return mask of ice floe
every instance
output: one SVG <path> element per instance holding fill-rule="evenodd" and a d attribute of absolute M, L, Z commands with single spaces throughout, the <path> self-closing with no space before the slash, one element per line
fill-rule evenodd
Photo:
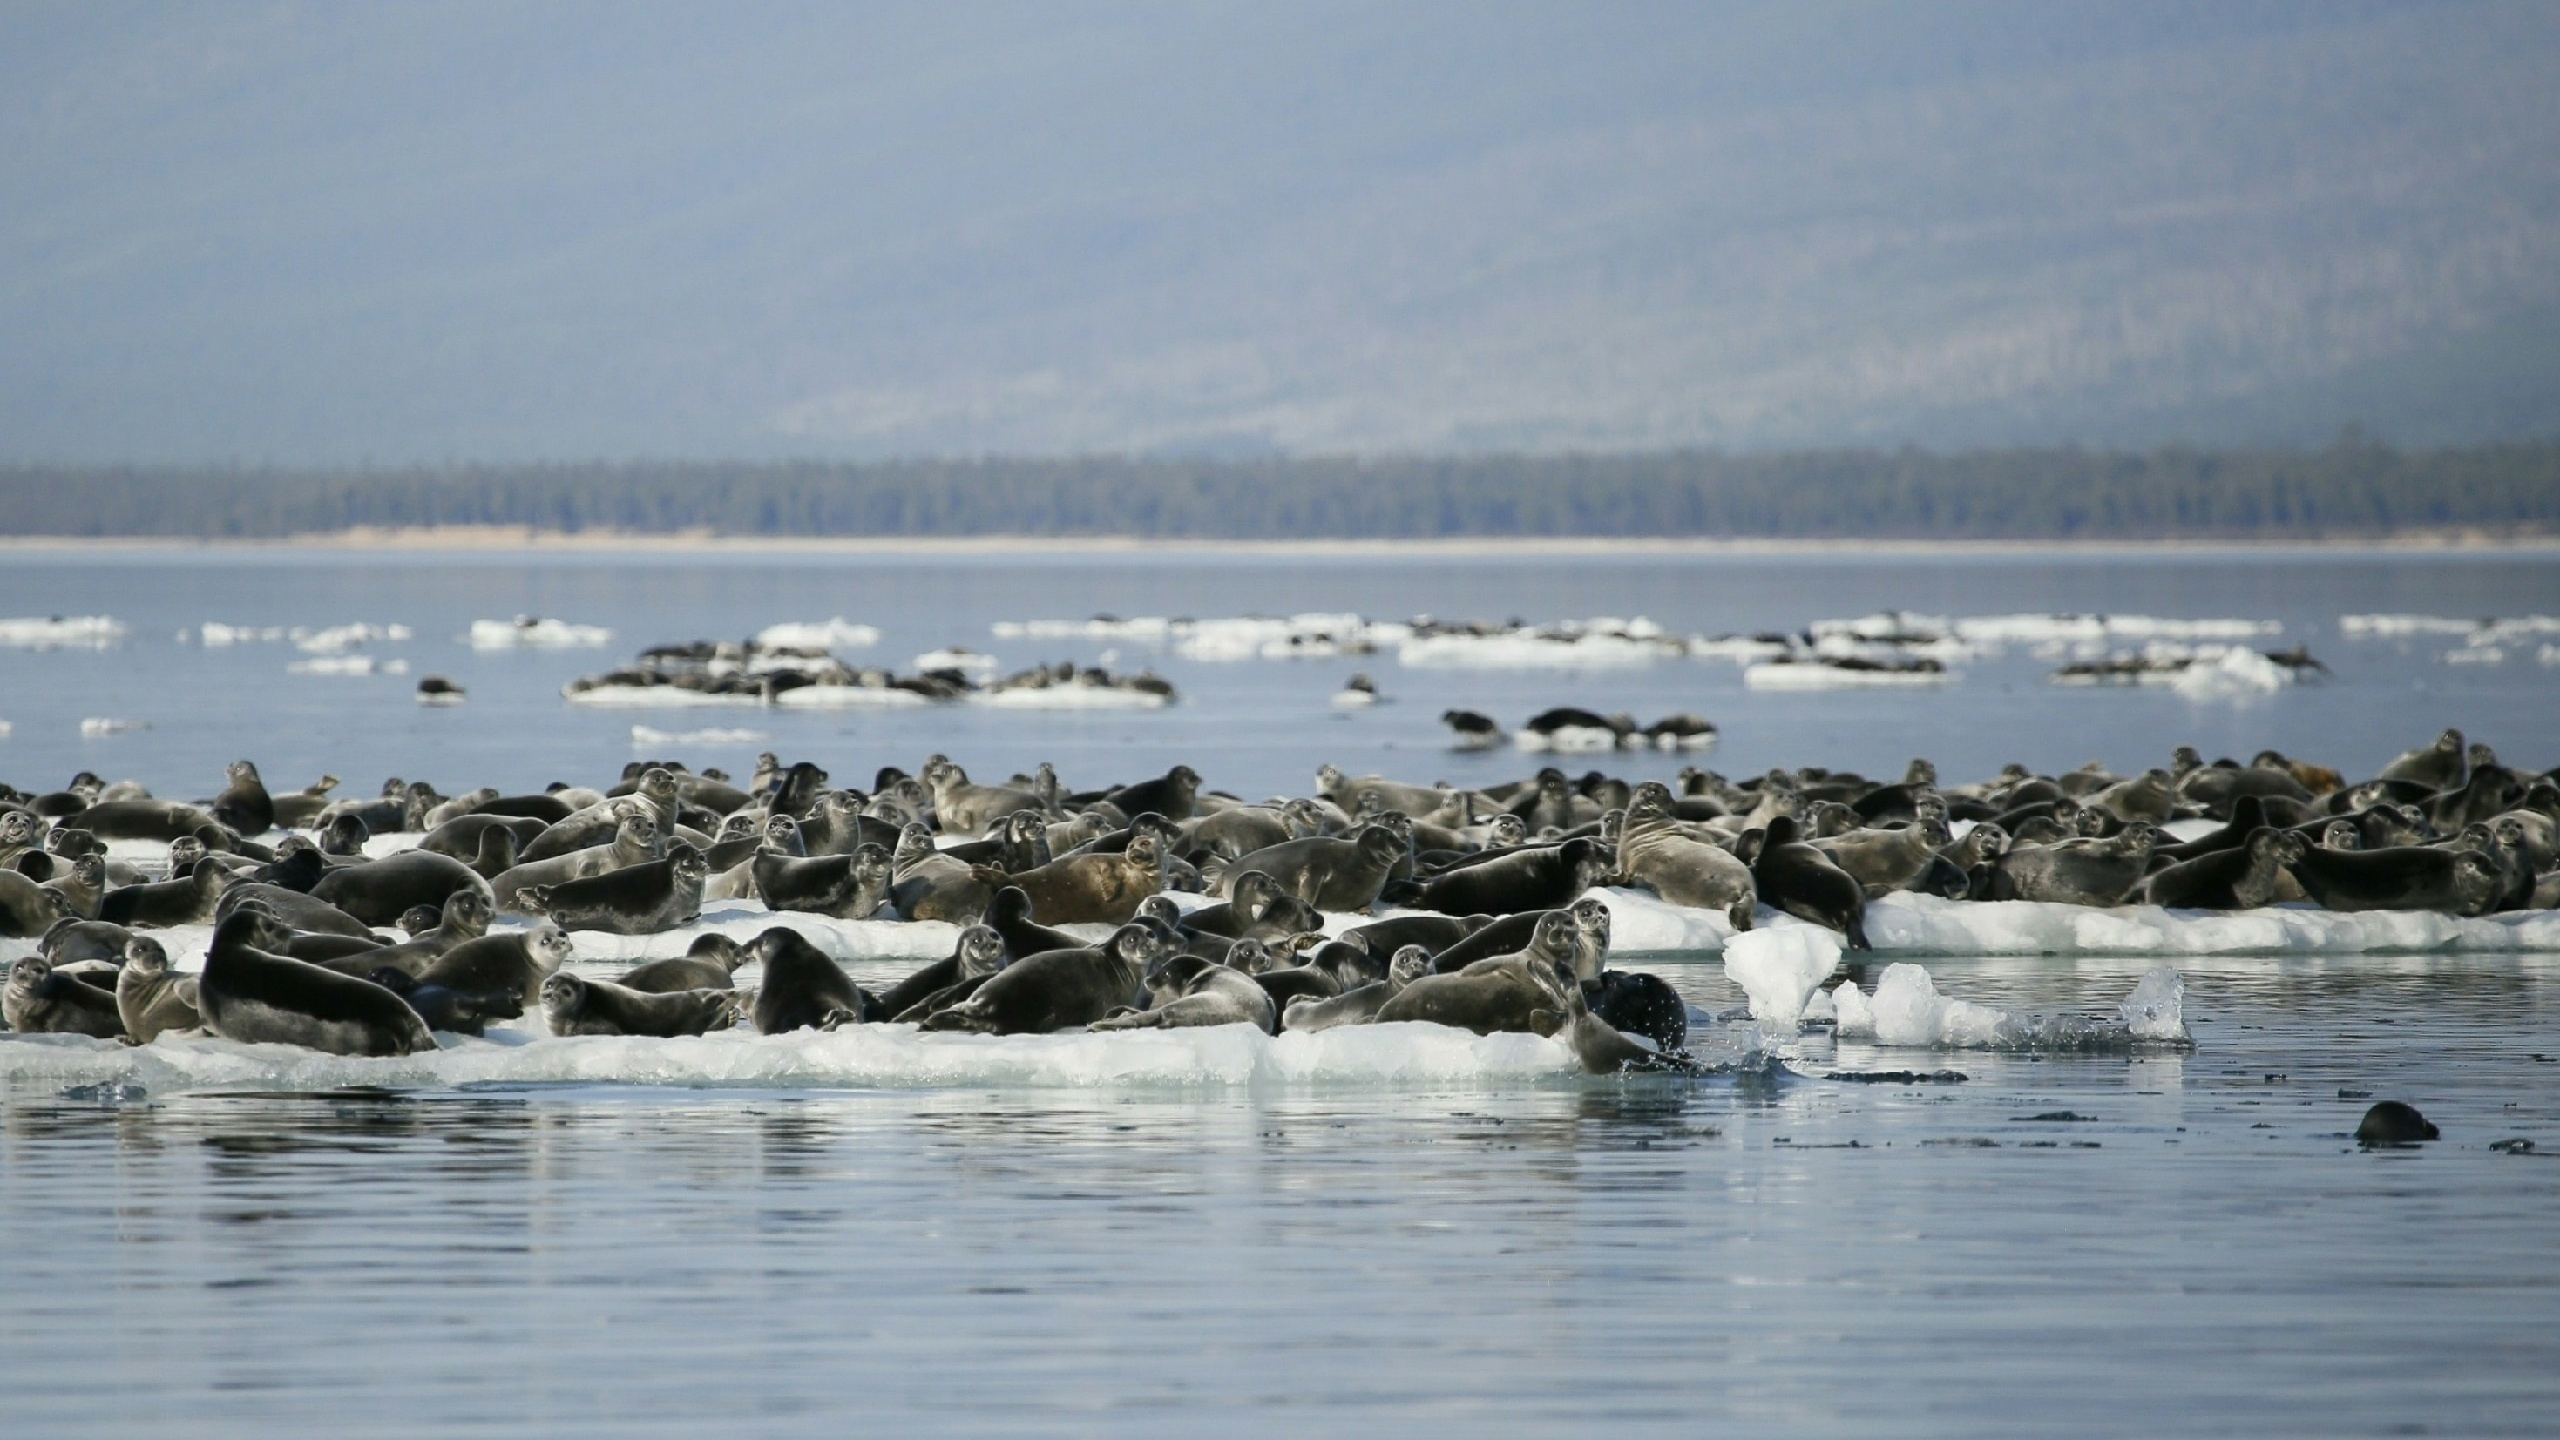
<path fill-rule="evenodd" d="M 1880 688 L 1925 688 L 1945 685 L 1962 679 L 1962 672 L 1948 670 L 1939 662 L 1927 659 L 1901 663 L 1844 659 L 1800 659 L 1789 657 L 1749 664 L 1742 676 L 1746 688 L 1764 691 L 1799 691 Z"/>
<path fill-rule="evenodd" d="M 413 638 L 412 629 L 400 624 L 376 625 L 358 622 L 322 628 L 296 627 L 288 631 L 288 637 L 298 649 L 311 654 L 338 654 L 368 643 L 403 642 Z"/>
<path fill-rule="evenodd" d="M 322 654 L 291 662 L 287 666 L 289 673 L 348 676 L 362 676 L 375 674 L 394 675 L 406 674 L 408 668 L 407 661 L 397 658 L 381 659 L 365 654 Z"/>
<path fill-rule="evenodd" d="M 1972 1049 L 2003 1048 L 2117 1049 L 2145 1045 L 2184 1045 L 2191 1039 L 2183 1021 L 2183 981 L 2174 968 L 2163 966 L 2147 972 L 2109 1018 L 2021 1015 L 1940 993 L 1926 967 L 1906 962 L 1885 967 L 1871 996 L 1860 991 L 1854 981 L 1845 981 L 1829 995 L 1839 1037 L 1896 1047 Z"/>
<path fill-rule="evenodd" d="M 147 722 L 115 717 L 86 717 L 80 723 L 80 730 L 84 738 L 101 738 L 150 729 Z"/>
<path fill-rule="evenodd" d="M 466 638 L 474 650 L 547 649 L 603 646 L 613 640 L 614 632 L 606 627 L 573 623 L 551 618 L 519 615 L 512 620 L 481 619 L 473 622 Z"/>
<path fill-rule="evenodd" d="M 767 649 L 807 649 L 821 651 L 839 648 L 866 648 L 879 642 L 880 634 L 876 627 L 836 617 L 821 622 L 783 622 L 767 626 L 753 637 L 756 644 Z"/>
<path fill-rule="evenodd" d="M 667 731 L 634 724 L 630 729 L 630 741 L 634 748 L 677 745 L 741 745 L 763 743 L 771 738 L 766 732 L 740 728 L 705 728 L 686 731 Z"/>
<path fill-rule="evenodd" d="M 118 620 L 103 615 L 0 618 L 0 647 L 43 650 L 61 648 L 104 648 L 120 644 L 128 633 L 128 627 Z"/>

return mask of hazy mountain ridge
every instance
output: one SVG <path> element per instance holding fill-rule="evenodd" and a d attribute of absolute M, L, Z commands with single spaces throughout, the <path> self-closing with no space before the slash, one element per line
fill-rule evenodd
<path fill-rule="evenodd" d="M 2409 444 L 2559 432 L 2560 278 L 2560 16 L 2541 6 L 2414 6 L 1894 10 L 1504 9 L 752 10 L 734 18 L 643 8 L 29 12 L 0 123 L 21 141 L 0 180 L 0 447 L 27 459 L 437 460 L 459 456 L 1534 451 L 1838 445 L 2319 441 L 2350 420 Z"/>

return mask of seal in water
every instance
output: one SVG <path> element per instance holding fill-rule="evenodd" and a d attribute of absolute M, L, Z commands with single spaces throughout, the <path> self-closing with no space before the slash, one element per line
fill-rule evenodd
<path fill-rule="evenodd" d="M 644 963 L 624 973 L 614 981 L 622 987 L 647 993 L 666 993 L 684 990 L 733 988 L 734 971 L 753 957 L 750 952 L 723 935 L 712 933 L 696 937 L 684 957 Z"/>
<path fill-rule="evenodd" d="M 1151 925 L 1124 924 L 1101 946 L 1054 950 L 1021 958 L 988 978 L 967 1000 L 924 1018 L 923 1029 L 1001 1034 L 1036 1033 L 1088 1027 L 1135 997 L 1146 971 L 1170 951 L 1169 942 Z"/>
<path fill-rule="evenodd" d="M 545 915 L 564 929 L 631 935 L 659 933 L 698 920 L 707 868 L 703 852 L 680 840 L 670 847 L 667 858 L 553 886 L 535 885 L 519 889 L 516 903 L 532 912 Z"/>
<path fill-rule="evenodd" d="M 58 970 L 49 960 L 27 955 L 12 965 L 5 990 L 0 992 L 0 1012 L 12 1030 L 22 1033 L 80 1034 L 103 1039 L 116 1039 L 125 1033 L 114 993 Z"/>
<path fill-rule="evenodd" d="M 749 947 L 763 963 L 762 980 L 754 1001 L 753 1016 L 758 1031 L 770 1035 L 805 1028 L 831 1029 L 860 1021 L 865 1011 L 864 997 L 857 985 L 838 963 L 810 943 L 796 931 L 777 925 L 759 934 Z"/>
<path fill-rule="evenodd" d="M 575 950 L 568 936 L 555 924 L 544 922 L 526 931 L 487 935 L 453 946 L 419 973 L 420 981 L 463 992 L 505 990 L 515 994 L 520 1005 L 531 1005 L 537 1001 L 541 981 L 564 965 Z"/>
<path fill-rule="evenodd" d="M 234 913 L 217 926 L 199 982 L 199 1004 L 207 1029 L 240 1043 L 284 1043 L 340 1055 L 399 1056 L 436 1048 L 424 1020 L 398 996 L 371 981 L 346 976 L 278 954 L 291 934 L 271 917 L 250 909 Z"/>
<path fill-rule="evenodd" d="M 173 973 L 162 945 L 146 937 L 135 937 L 127 943 L 113 995 L 126 1037 L 135 1045 L 148 1044 L 162 1033 L 200 1029 L 204 1024 L 198 1000 L 198 977 Z"/>
<path fill-rule="evenodd" d="M 1796 821 L 1789 815 L 1770 817 L 1752 871 L 1759 900 L 1798 917 L 1842 932 L 1853 949 L 1871 949 L 1863 925 L 1865 902 L 1864 888 L 1818 848 L 1797 838 Z"/>
<path fill-rule="evenodd" d="M 1189 955 L 1174 956 L 1145 979 L 1144 986 L 1150 1002 L 1148 1008 L 1110 1015 L 1087 1026 L 1093 1032 L 1147 1028 L 1185 1028 L 1247 1023 L 1267 1033 L 1275 1032 L 1275 1008 L 1271 997 L 1257 979 L 1220 962 Z"/>
<path fill-rule="evenodd" d="M 663 1038 L 697 1035 L 733 1027 L 739 1018 L 739 994 L 727 988 L 648 993 L 609 982 L 590 980 L 563 972 L 551 975 L 543 982 L 542 999 L 549 1028 L 554 1036 L 637 1036 Z"/>
<path fill-rule="evenodd" d="M 1687 1005 L 1668 982 L 1656 974 L 1606 970 L 1595 985 L 1583 987 L 1591 1012 L 1622 1033 L 1642 1035 L 1654 1041 L 1660 1052 L 1675 1052 L 1684 1049 L 1688 1031 Z"/>
<path fill-rule="evenodd" d="M 2439 1129 L 2412 1106 L 2398 1101 L 2382 1101 L 2372 1106 L 2362 1118 L 2355 1135 L 2357 1142 L 2368 1147 L 2407 1145 L 2440 1138 Z"/>

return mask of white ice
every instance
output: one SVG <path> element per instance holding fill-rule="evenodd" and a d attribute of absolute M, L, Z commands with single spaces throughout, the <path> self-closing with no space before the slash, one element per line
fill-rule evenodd
<path fill-rule="evenodd" d="M 754 694 L 712 694 L 676 686 L 620 686 L 616 685 L 577 690 L 564 687 L 563 696 L 568 703 L 597 708 L 682 708 L 760 706 L 764 703 L 761 696 Z"/>
<path fill-rule="evenodd" d="M 578 624 L 551 618 L 519 616 L 512 620 L 476 619 L 470 627 L 468 642 L 474 650 L 500 650 L 520 648 L 546 649 L 603 646 L 612 640 L 614 632 L 606 627 Z"/>
<path fill-rule="evenodd" d="M 1821 663 L 1760 663 L 1747 666 L 1742 677 L 1747 689 L 1771 691 L 1800 691 L 1878 688 L 1923 688 L 1947 685 L 1963 678 L 1959 671 L 1884 671 L 1843 668 Z"/>
<path fill-rule="evenodd" d="M 362 676 L 375 674 L 396 675 L 405 674 L 408 668 L 406 660 L 396 658 L 381 660 L 366 654 L 321 654 L 288 663 L 289 673 L 349 676 Z"/>
<path fill-rule="evenodd" d="M 100 738 L 149 729 L 148 723 L 124 718 L 106 717 L 86 717 L 79 723 L 83 738 Z"/>
<path fill-rule="evenodd" d="M 2184 698 L 2200 701 L 2246 698 L 2273 694 L 2292 682 L 2292 672 L 2246 646 L 2231 646 L 2217 654 L 2200 653 L 2170 684 Z"/>
<path fill-rule="evenodd" d="M 881 634 L 875 627 L 836 617 L 821 622 L 783 622 L 768 626 L 754 637 L 755 643 L 766 648 L 812 648 L 816 649 L 861 648 L 877 644 Z"/>
<path fill-rule="evenodd" d="M 31 649 L 78 648 L 103 648 L 121 643 L 129 631 L 126 625 L 108 616 L 41 617 L 0 618 L 0 647 Z"/>
<path fill-rule="evenodd" d="M 925 695 L 892 686 L 871 686 L 830 684 L 803 686 L 784 691 L 775 698 L 775 703 L 787 708 L 830 709 L 855 708 L 905 708 L 938 703 Z M 734 697 L 749 704 L 756 703 L 755 696 Z"/>
<path fill-rule="evenodd" d="M 998 662 L 994 656 L 960 647 L 949 647 L 923 653 L 913 657 L 912 667 L 919 671 L 938 669 L 957 670 L 967 674 L 990 674 L 998 668 Z"/>
<path fill-rule="evenodd" d="M 2174 1041 L 2188 1039 L 2188 1032 L 2183 1022 L 2183 978 L 2174 967 L 2161 966 L 2148 971 L 2119 1006 L 2119 1013 L 2130 1034 L 2136 1039 Z"/>
<path fill-rule="evenodd" d="M 197 637 L 202 645 L 208 648 L 221 648 L 240 644 L 281 642 L 286 638 L 287 629 L 280 626 L 261 627 L 229 625 L 221 622 L 207 621 L 198 627 Z"/>
<path fill-rule="evenodd" d="M 2282 633 L 2280 621 L 2239 618 L 2184 619 L 2137 615 L 2055 614 L 2023 613 L 1959 618 L 1952 622 L 1953 633 L 1968 641 L 1993 644 L 2056 641 L 2128 639 L 2240 640 Z"/>
<path fill-rule="evenodd" d="M 972 704 L 1005 709 L 1061 710 L 1110 709 L 1161 709 L 1172 703 L 1171 697 L 1158 693 L 1105 686 L 1071 683 L 971 693 L 967 698 Z"/>
<path fill-rule="evenodd" d="M 414 637 L 411 628 L 401 624 L 373 625 L 364 621 L 321 628 L 295 627 L 286 633 L 297 648 L 314 655 L 338 654 L 364 644 L 378 642 L 404 642 Z"/>
<path fill-rule="evenodd" d="M 766 732 L 736 728 L 706 728 L 680 732 L 661 730 L 635 724 L 630 729 L 630 740 L 634 748 L 674 745 L 741 745 L 761 743 L 771 738 Z"/>
<path fill-rule="evenodd" d="M 1765 1028 L 1792 1030 L 1803 1016 L 1808 1002 L 1837 968 L 1843 947 L 1834 933 L 1819 927 L 1801 926 L 1779 929 L 1758 929 L 1731 937 L 1723 951 L 1724 974 L 1747 993 L 1752 1018 Z"/>

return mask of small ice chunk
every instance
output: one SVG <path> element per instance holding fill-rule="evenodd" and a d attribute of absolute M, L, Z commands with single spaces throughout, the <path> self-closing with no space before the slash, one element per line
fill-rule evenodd
<path fill-rule="evenodd" d="M 1826 928 L 1814 926 L 1755 929 L 1735 936 L 1725 945 L 1723 963 L 1726 976 L 1746 991 L 1754 1020 L 1765 1027 L 1794 1027 L 1801 1021 L 1807 1001 L 1838 967 L 1842 943 Z"/>
<path fill-rule="evenodd" d="M 148 728 L 146 723 L 127 719 L 108 717 L 86 717 L 81 722 L 81 732 L 84 738 L 95 738 L 117 735 Z"/>
<path fill-rule="evenodd" d="M 1852 980 L 1845 980 L 1828 995 L 1837 1015 L 1837 1034 L 1846 1037 L 1874 1035 L 1876 1026 L 1875 1013 L 1867 997 Z"/>
<path fill-rule="evenodd" d="M 1872 1001 L 1876 1039 L 1887 1045 L 1972 1047 L 1997 1044 L 2012 1024 L 2005 1011 L 1939 995 L 1925 966 L 1905 963 L 1888 966 L 1880 979 Z"/>
<path fill-rule="evenodd" d="M 1839 1014 L 1832 995 L 1817 989 L 1805 1004 L 1800 1018 L 1801 1022 L 1836 1021 Z"/>
<path fill-rule="evenodd" d="M 610 642 L 614 632 L 606 627 L 578 624 L 551 618 L 519 615 L 512 620 L 481 619 L 473 622 L 468 633 L 468 642 L 474 650 L 500 650 L 522 648 L 565 648 L 600 646 Z"/>
<path fill-rule="evenodd" d="M 107 616 L 40 617 L 0 618 L 0 646 L 27 649 L 80 648 L 104 648 L 121 643 L 129 630 L 125 624 Z"/>
<path fill-rule="evenodd" d="M 2148 970 L 2119 1007 L 2120 1015 L 2132 1037 L 2139 1040 L 2184 1041 L 2190 1037 L 2183 1020 L 2183 978 L 2176 968 L 2164 965 Z"/>
<path fill-rule="evenodd" d="M 841 648 L 864 648 L 878 643 L 881 634 L 875 627 L 835 617 L 821 622 L 783 622 L 768 626 L 754 637 L 755 643 L 765 649 L 794 648 L 825 650 Z"/>

